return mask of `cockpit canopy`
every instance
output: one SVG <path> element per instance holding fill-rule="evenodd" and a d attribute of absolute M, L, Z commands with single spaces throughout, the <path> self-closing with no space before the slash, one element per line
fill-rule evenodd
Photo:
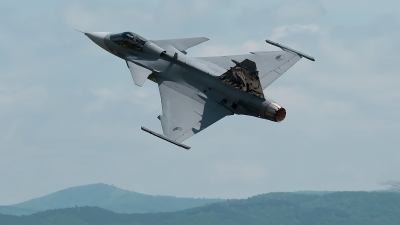
<path fill-rule="evenodd" d="M 132 32 L 123 32 L 125 33 L 120 33 L 111 35 L 110 38 L 113 42 L 119 45 L 133 50 L 140 51 L 142 52 L 143 51 L 143 47 L 148 40 Z"/>

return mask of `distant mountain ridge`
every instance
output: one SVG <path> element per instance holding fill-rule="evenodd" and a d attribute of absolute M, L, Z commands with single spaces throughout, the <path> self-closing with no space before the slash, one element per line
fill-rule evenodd
<path fill-rule="evenodd" d="M 87 185 L 69 188 L 38 198 L 20 203 L 7 206 L 0 206 L 0 214 L 21 215 L 26 215 L 47 210 L 67 208 L 78 206 L 78 207 L 89 206 L 98 207 L 118 213 L 138 213 L 161 212 L 172 212 L 186 209 L 205 205 L 211 203 L 219 202 L 224 200 L 218 199 L 205 199 L 181 198 L 166 196 L 154 196 L 121 189 L 107 184 L 90 184 L 92 185 Z"/>
<path fill-rule="evenodd" d="M 0 215 L 0 225 L 28 225 L 71 224 L 94 225 L 130 225 L 134 224 L 153 225 L 167 224 L 182 225 L 200 225 L 204 224 L 223 225 L 254 225 L 275 224 L 298 225 L 371 225 L 400 225 L 400 194 L 392 192 L 336 192 L 327 194 L 272 193 L 255 196 L 247 199 L 225 201 L 176 212 L 165 213 L 119 214 L 96 207 L 75 207 L 66 209 L 50 210 L 27 216 L 14 216 Z"/>

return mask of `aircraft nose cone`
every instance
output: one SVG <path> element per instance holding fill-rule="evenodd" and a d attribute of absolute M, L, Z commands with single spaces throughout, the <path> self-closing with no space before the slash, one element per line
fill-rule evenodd
<path fill-rule="evenodd" d="M 108 50 L 104 42 L 105 41 L 104 38 L 110 33 L 104 32 L 93 32 L 89 33 L 86 33 L 84 34 L 92 40 L 92 41 L 104 49 Z"/>

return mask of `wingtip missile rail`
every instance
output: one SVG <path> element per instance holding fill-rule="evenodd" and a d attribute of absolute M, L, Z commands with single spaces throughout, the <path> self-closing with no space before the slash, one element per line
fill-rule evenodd
<path fill-rule="evenodd" d="M 141 129 L 146 132 L 151 134 L 164 140 L 180 147 L 185 148 L 183 149 L 189 150 L 191 147 L 175 141 L 169 138 L 150 130 L 150 129 L 147 128 L 142 126 Z"/>
<path fill-rule="evenodd" d="M 307 59 L 312 60 L 310 61 L 314 61 L 316 60 L 312 57 L 308 55 L 293 49 L 288 47 L 272 41 L 267 39 L 266 42 L 277 47 L 281 48 L 282 50 L 291 52 L 296 54 Z"/>

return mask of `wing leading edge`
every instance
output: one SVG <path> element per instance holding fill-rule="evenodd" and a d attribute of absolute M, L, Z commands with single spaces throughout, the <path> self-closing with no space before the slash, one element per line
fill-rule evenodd
<path fill-rule="evenodd" d="M 195 37 L 193 38 L 189 38 L 175 39 L 159 40 L 151 41 L 154 42 L 154 43 L 162 46 L 163 44 L 167 44 L 172 46 L 182 52 L 186 51 L 187 49 L 202 43 L 209 40 L 208 38 L 202 37 Z"/>

